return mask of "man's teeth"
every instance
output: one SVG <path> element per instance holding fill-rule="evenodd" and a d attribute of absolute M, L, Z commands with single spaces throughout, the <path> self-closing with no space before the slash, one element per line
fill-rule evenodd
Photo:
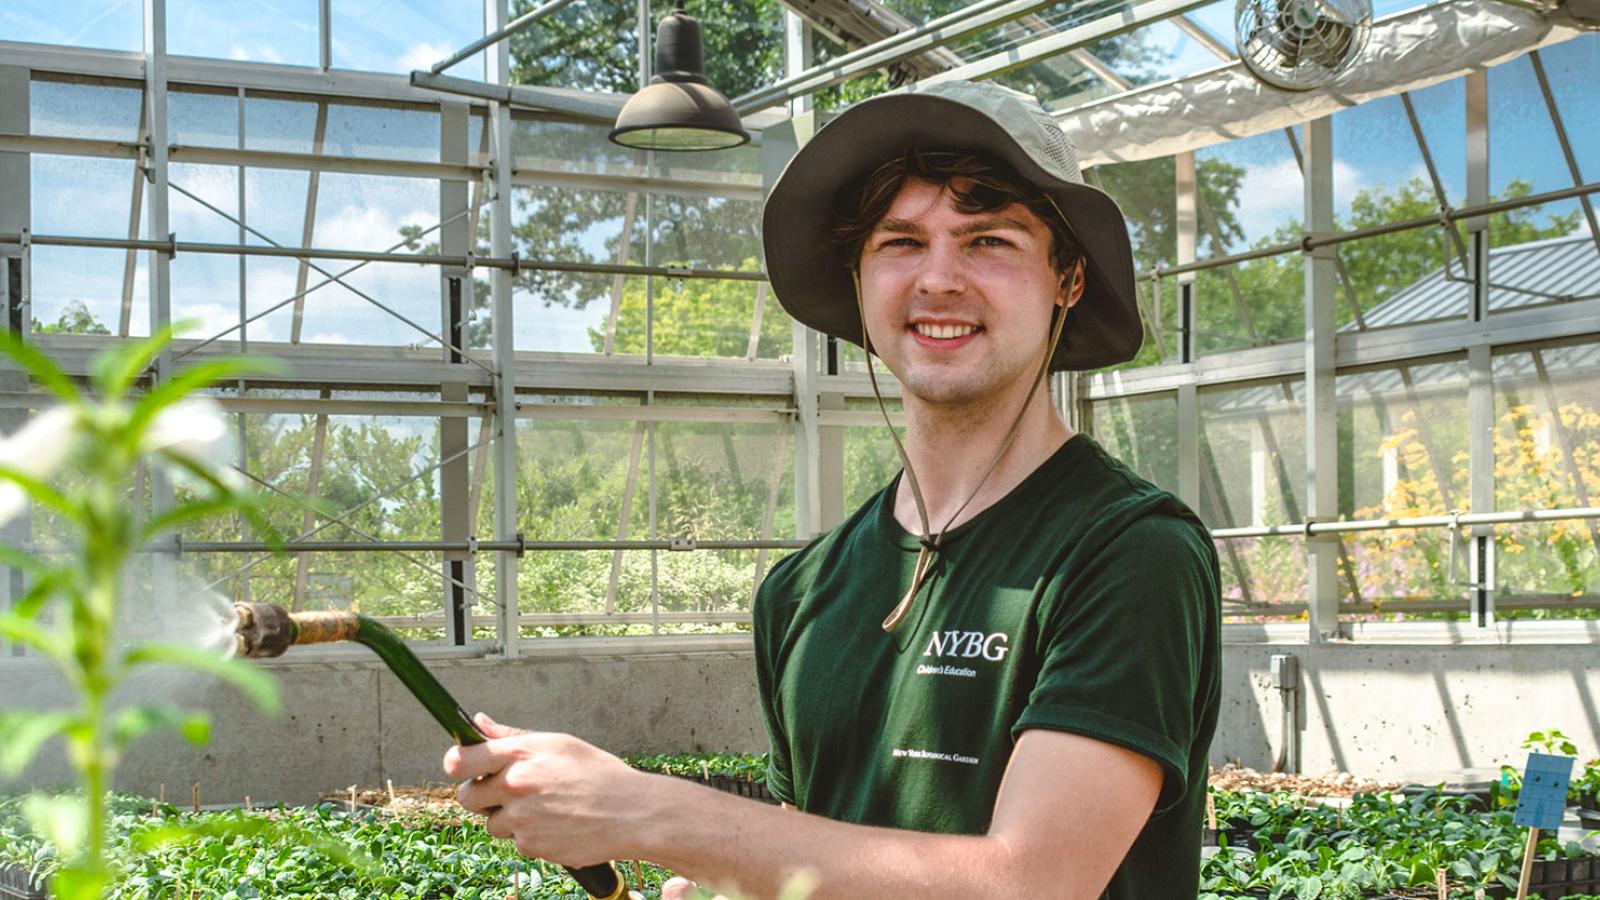
<path fill-rule="evenodd" d="M 970 325 L 940 324 L 918 323 L 914 325 L 916 332 L 924 336 L 936 339 L 953 339 L 965 336 L 977 330 L 976 326 Z"/>

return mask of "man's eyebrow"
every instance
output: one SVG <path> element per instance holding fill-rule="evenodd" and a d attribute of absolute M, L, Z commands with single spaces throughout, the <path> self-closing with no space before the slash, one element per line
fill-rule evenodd
<path fill-rule="evenodd" d="M 972 221 L 956 229 L 953 233 L 958 236 L 963 236 L 978 232 L 1007 229 L 1029 232 L 1033 230 L 1025 220 L 1016 217 L 1003 215 L 993 215 Z"/>
<path fill-rule="evenodd" d="M 884 231 L 901 234 L 920 234 L 923 230 L 915 221 L 886 217 L 879 221 L 873 228 L 873 232 Z"/>

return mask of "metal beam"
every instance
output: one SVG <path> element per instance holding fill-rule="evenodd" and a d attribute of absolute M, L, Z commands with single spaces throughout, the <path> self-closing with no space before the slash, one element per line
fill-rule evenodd
<path fill-rule="evenodd" d="M 791 74 L 773 84 L 734 98 L 733 103 L 736 110 L 743 115 L 781 104 L 843 82 L 862 74 L 899 62 L 1047 7 L 1053 3 L 1031 0 L 983 0 L 908 30 L 896 33 L 875 43 L 840 56 L 822 65 L 797 70 L 791 65 Z"/>
<path fill-rule="evenodd" d="M 573 0 L 547 0 L 547 2 L 512 21 L 505 26 L 475 41 L 443 60 L 430 67 L 430 74 L 436 75 L 464 60 L 484 48 L 503 40 L 520 31 L 544 17 L 570 4 Z"/>
<path fill-rule="evenodd" d="M 1532 50 L 1529 55 L 1545 104 L 1547 113 L 1553 127 L 1574 185 L 1582 185 L 1584 181 L 1559 110 L 1549 84 L 1548 78 L 1538 50 Z M 1596 249 L 1600 252 L 1600 224 L 1597 220 L 1594 207 L 1588 195 L 1579 197 Z"/>
<path fill-rule="evenodd" d="M 494 363 L 494 395 L 497 436 L 495 443 L 495 535 L 498 540 L 508 540 L 518 533 L 518 467 L 515 384 L 517 380 L 512 282 L 513 272 L 498 266 L 492 271 L 492 336 Z M 510 108 L 503 102 L 491 103 L 486 127 L 491 129 L 492 153 L 491 252 L 497 257 L 509 257 L 513 249 L 511 195 L 512 150 Z M 503 554 L 496 557 L 496 632 L 504 658 L 519 656 L 517 558 Z M 491 82 L 503 87 L 510 77 L 508 45 L 500 43 L 486 57 L 486 75 Z M 485 28 L 502 29 L 506 25 L 508 0 L 485 0 Z"/>
<path fill-rule="evenodd" d="M 1210 0 L 1148 0 L 1131 8 L 1105 16 L 1085 24 L 1007 49 L 983 59 L 919 80 L 913 88 L 959 79 L 976 80 L 993 77 L 1087 45 L 1096 41 L 1122 34 L 1157 21 L 1207 5 Z"/>
<path fill-rule="evenodd" d="M 496 84 L 449 76 L 433 74 L 419 70 L 411 72 L 410 83 L 414 86 L 449 94 L 484 99 L 507 107 L 547 112 L 558 112 L 590 124 L 613 125 L 626 100 L 627 96 L 523 85 Z"/>
<path fill-rule="evenodd" d="M 1209 52 L 1223 62 L 1231 62 L 1237 59 L 1236 54 L 1208 30 L 1185 14 L 1178 14 L 1171 18 L 1172 23 Z"/>
<path fill-rule="evenodd" d="M 1335 309 L 1334 276 L 1331 245 L 1309 248 L 1305 257 L 1304 296 L 1305 311 L 1304 374 L 1306 389 L 1306 504 L 1308 520 L 1337 518 L 1337 409 L 1335 391 Z M 1304 218 L 1309 239 L 1333 230 L 1333 163 L 1331 119 L 1324 117 L 1306 123 L 1305 155 Z M 1310 610 L 1310 642 L 1325 641 L 1338 636 L 1337 542 L 1309 540 L 1308 545 L 1307 603 Z"/>
<path fill-rule="evenodd" d="M 293 307 L 289 343 L 300 343 L 311 260 L 303 257 L 297 266 L 296 297 Z M 304 201 L 304 210 L 300 245 L 309 247 L 313 244 L 321 171 L 314 169 L 308 173 L 307 189 Z M 319 101 L 314 125 L 312 155 L 319 156 L 323 155 L 328 118 L 328 103 Z"/>

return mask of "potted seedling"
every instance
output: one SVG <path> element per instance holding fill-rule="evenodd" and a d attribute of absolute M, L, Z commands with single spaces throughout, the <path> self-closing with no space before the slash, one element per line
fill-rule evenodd
<path fill-rule="evenodd" d="M 22 428 L 0 440 L 0 522 L 21 513 L 29 501 L 58 521 L 60 548 L 0 545 L 0 562 L 24 574 L 29 588 L 0 614 L 0 638 L 25 647 L 54 666 L 77 694 L 78 706 L 70 710 L 12 709 L 0 714 L 0 775 L 17 776 L 49 739 L 63 739 L 82 791 L 72 795 L 31 794 L 20 805 L 32 832 L 48 839 L 57 855 L 49 888 L 59 898 L 99 898 L 109 890 L 117 871 L 108 844 L 110 817 L 107 794 L 118 760 L 135 740 L 155 730 L 173 730 L 200 747 L 209 742 L 210 720 L 204 712 L 148 702 L 114 708 L 111 696 L 136 670 L 155 665 L 178 665 L 230 681 L 268 712 L 277 709 L 276 683 L 259 671 L 164 634 L 130 641 L 122 603 L 145 551 L 183 525 L 236 512 L 270 535 L 250 495 L 241 491 L 224 458 L 227 423 L 216 402 L 198 394 L 212 383 L 262 371 L 260 363 L 225 359 L 193 365 L 170 378 L 141 387 L 172 333 L 165 330 L 147 339 L 124 344 L 93 361 L 87 391 L 35 347 L 9 332 L 0 332 L 0 349 L 54 399 Z M 141 502 L 129 502 L 136 471 L 162 470 L 183 483 L 172 506 L 146 513 Z"/>

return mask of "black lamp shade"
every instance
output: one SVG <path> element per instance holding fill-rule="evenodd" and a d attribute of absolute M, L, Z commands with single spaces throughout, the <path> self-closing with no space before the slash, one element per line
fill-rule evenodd
<path fill-rule="evenodd" d="M 698 21 L 679 10 L 664 17 L 657 28 L 656 71 L 649 84 L 630 98 L 621 111 L 609 136 L 614 143 L 633 148 L 672 151 L 699 151 L 731 148 L 747 143 L 750 138 L 727 98 L 709 84 L 704 74 L 704 56 Z"/>

